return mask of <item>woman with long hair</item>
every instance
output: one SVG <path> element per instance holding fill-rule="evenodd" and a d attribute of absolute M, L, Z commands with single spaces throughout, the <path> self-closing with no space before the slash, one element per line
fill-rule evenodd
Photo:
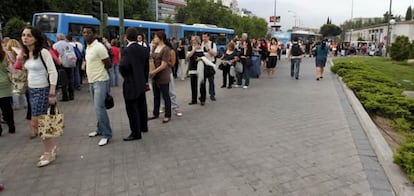
<path fill-rule="evenodd" d="M 12 86 L 8 75 L 9 71 L 8 67 L 10 65 L 8 61 L 9 61 L 6 53 L 3 49 L 2 44 L 0 44 L 0 108 L 2 112 L 2 115 L 4 115 L 4 119 L 9 127 L 8 132 L 13 134 L 15 131 L 14 116 L 12 106 L 12 90 L 11 88 Z M 1 137 L 3 131 L 0 125 L 0 135 Z"/>
<path fill-rule="evenodd" d="M 38 120 L 40 115 L 47 114 L 49 104 L 54 105 L 56 104 L 56 92 L 55 92 L 57 80 L 57 72 L 50 52 L 46 49 L 47 47 L 46 37 L 39 29 L 31 27 L 25 27 L 21 34 L 21 38 L 23 47 L 23 53 L 19 54 L 17 58 L 23 60 L 24 67 L 28 72 L 28 76 L 29 98 L 31 105 L 31 124 L 34 130 L 38 131 Z M 40 158 L 37 164 L 38 167 L 42 167 L 47 165 L 56 159 L 56 145 L 50 137 L 43 140 L 45 151 Z"/>
<path fill-rule="evenodd" d="M 154 35 L 153 42 L 156 46 L 152 54 L 152 58 L 154 59 L 154 63 L 155 69 L 149 72 L 149 74 L 152 79 L 153 83 L 154 104 L 153 111 L 153 117 L 148 118 L 148 120 L 151 120 L 159 118 L 161 95 L 163 96 L 165 108 L 165 115 L 162 123 L 168 123 L 171 119 L 171 101 L 169 92 L 170 74 L 169 66 L 170 58 L 170 48 L 166 44 L 168 41 L 164 32 L 162 31 L 157 31 Z"/>
<path fill-rule="evenodd" d="M 268 78 L 272 78 L 274 76 L 275 72 L 275 68 L 277 64 L 278 52 L 278 43 L 277 39 L 273 37 L 274 38 L 271 38 L 270 46 L 269 47 L 269 51 L 268 62 L 266 66 L 267 70 Z"/>

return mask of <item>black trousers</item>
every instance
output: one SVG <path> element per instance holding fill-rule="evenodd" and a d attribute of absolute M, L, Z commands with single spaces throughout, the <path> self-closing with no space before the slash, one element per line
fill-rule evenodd
<path fill-rule="evenodd" d="M 197 103 L 198 87 L 198 76 L 195 74 L 190 74 L 192 99 L 191 103 Z M 200 99 L 198 99 L 202 102 L 205 102 L 206 100 L 206 79 L 204 79 L 202 83 L 200 85 Z"/>
<path fill-rule="evenodd" d="M 11 128 L 12 129 L 13 132 L 15 128 L 14 119 L 14 113 L 12 107 L 12 97 L 2 97 L 4 98 L 0 98 L 0 108 L 2 112 L 3 118 L 7 123 L 9 127 L 9 132 Z"/>
<path fill-rule="evenodd" d="M 197 99 L 198 89 L 197 90 L 198 83 L 197 85 L 198 81 L 197 82 L 198 78 L 196 74 L 190 74 L 190 78 L 191 90 L 192 97 L 191 102 L 193 103 L 197 103 Z"/>
<path fill-rule="evenodd" d="M 163 96 L 165 108 L 165 117 L 167 118 L 171 118 L 171 101 L 169 93 L 169 83 L 165 84 L 156 84 L 154 81 L 153 85 L 154 103 L 153 113 L 154 117 L 159 117 L 159 113 L 161 98 L 161 96 Z"/>
<path fill-rule="evenodd" d="M 137 99 L 127 100 L 125 98 L 125 103 L 127 115 L 128 116 L 131 133 L 131 136 L 136 137 L 141 137 L 141 132 L 146 132 L 148 131 L 148 127 L 147 120 L 148 122 L 147 105 L 145 93 L 141 94 Z"/>
<path fill-rule="evenodd" d="M 62 89 L 62 99 L 65 100 L 73 100 L 74 98 L 74 68 L 62 68 L 65 70 L 67 78 L 67 82 L 63 84 Z"/>
<path fill-rule="evenodd" d="M 231 87 L 234 81 L 234 77 L 230 75 L 230 69 L 231 65 L 227 65 L 225 66 L 224 66 L 222 71 L 223 77 L 223 85 L 224 87 L 227 86 L 227 75 L 229 78 L 229 83 L 228 87 Z"/>

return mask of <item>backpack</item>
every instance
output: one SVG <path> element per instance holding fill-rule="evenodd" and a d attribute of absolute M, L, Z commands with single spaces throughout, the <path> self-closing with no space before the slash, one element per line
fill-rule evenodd
<path fill-rule="evenodd" d="M 63 54 L 61 54 L 61 59 L 63 67 L 67 68 L 71 68 L 76 67 L 77 57 L 72 46 L 69 44 L 67 44 L 64 48 Z"/>
<path fill-rule="evenodd" d="M 109 48 L 104 45 L 107 50 L 111 63 L 112 64 L 113 64 L 113 60 L 114 56 L 111 48 Z"/>
<path fill-rule="evenodd" d="M 298 56 L 302 55 L 302 51 L 300 45 L 297 43 L 296 43 L 292 45 L 291 52 L 292 56 Z"/>
<path fill-rule="evenodd" d="M 80 64 L 78 65 L 82 64 L 83 57 L 82 54 L 77 45 L 76 44 L 73 48 L 75 54 L 77 59 L 77 64 Z"/>

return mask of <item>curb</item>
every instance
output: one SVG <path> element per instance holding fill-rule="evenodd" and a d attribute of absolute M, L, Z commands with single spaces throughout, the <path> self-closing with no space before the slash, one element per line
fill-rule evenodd
<path fill-rule="evenodd" d="M 392 186 L 393 189 L 397 196 L 414 196 L 414 186 L 409 180 L 406 175 L 399 167 L 399 166 L 393 163 L 393 153 L 391 149 L 383 137 L 379 130 L 355 95 L 352 90 L 350 90 L 342 80 L 342 78 L 338 76 L 338 79 L 347 98 L 358 119 L 359 122 L 368 138 L 370 143 L 376 154 L 380 164 L 384 170 L 387 177 Z"/>

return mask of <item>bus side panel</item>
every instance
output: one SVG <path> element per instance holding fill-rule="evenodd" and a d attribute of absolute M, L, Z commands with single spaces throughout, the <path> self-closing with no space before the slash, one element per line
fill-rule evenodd
<path fill-rule="evenodd" d="M 174 38 L 179 39 L 183 36 L 180 35 L 180 26 L 175 24 L 170 24 L 169 27 L 169 35 L 166 35 L 170 38 Z"/>

